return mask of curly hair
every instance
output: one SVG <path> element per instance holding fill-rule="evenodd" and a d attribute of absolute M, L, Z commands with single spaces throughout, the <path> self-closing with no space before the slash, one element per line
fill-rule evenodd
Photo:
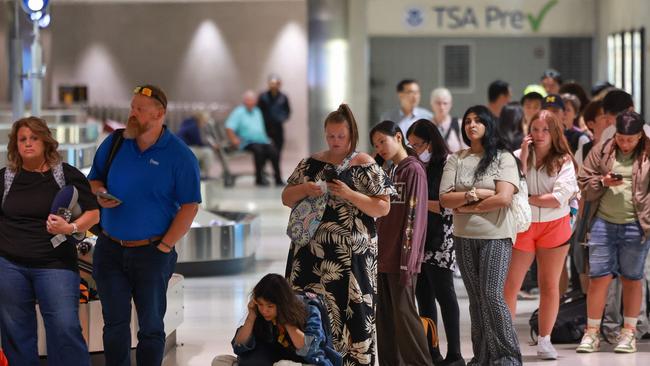
<path fill-rule="evenodd" d="M 271 273 L 266 275 L 257 283 L 252 292 L 253 299 L 263 299 L 271 303 L 276 305 L 277 311 L 277 320 L 278 324 L 290 324 L 304 331 L 307 317 L 307 310 L 304 304 L 296 295 L 285 278 L 278 274 Z"/>
<path fill-rule="evenodd" d="M 7 168 L 15 172 L 21 169 L 23 164 L 22 158 L 18 151 L 18 131 L 24 127 L 28 128 L 43 141 L 44 147 L 44 156 L 46 164 L 51 167 L 62 161 L 58 149 L 59 143 L 53 138 L 52 134 L 45 121 L 40 118 L 31 116 L 16 121 L 12 126 L 7 147 Z"/>

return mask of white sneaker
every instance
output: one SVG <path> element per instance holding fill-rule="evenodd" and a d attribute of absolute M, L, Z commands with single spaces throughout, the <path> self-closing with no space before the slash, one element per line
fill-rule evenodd
<path fill-rule="evenodd" d="M 550 335 L 546 335 L 548 336 L 538 338 L 537 347 L 537 354 L 541 359 L 546 360 L 556 360 L 558 356 L 557 352 L 553 346 L 550 339 Z"/>

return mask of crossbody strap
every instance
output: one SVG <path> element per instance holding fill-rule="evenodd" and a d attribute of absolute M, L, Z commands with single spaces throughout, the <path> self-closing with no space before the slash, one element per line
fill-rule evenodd
<path fill-rule="evenodd" d="M 352 160 L 357 154 L 358 156 L 358 152 L 354 151 L 344 159 L 340 165 L 336 167 L 337 174 L 338 173 L 340 173 L 347 169 L 349 167 Z"/>
<path fill-rule="evenodd" d="M 4 174 L 4 188 L 2 200 L 2 206 L 6 200 L 6 196 L 7 196 L 10 189 L 15 178 L 16 173 L 7 167 Z M 59 188 L 63 188 L 65 185 L 65 177 L 63 171 L 62 163 L 57 163 L 52 169 L 54 178 Z"/>
<path fill-rule="evenodd" d="M 6 201 L 6 197 L 10 189 L 12 184 L 15 177 L 15 172 L 10 169 L 7 167 L 5 168 L 4 179 L 4 189 L 2 202 L 3 206 L 5 201 Z"/>

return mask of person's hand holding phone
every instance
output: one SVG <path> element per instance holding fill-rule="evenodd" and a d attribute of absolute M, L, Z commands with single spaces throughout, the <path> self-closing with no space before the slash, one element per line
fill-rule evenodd
<path fill-rule="evenodd" d="M 520 160 L 524 161 L 527 160 L 530 151 L 529 151 L 533 146 L 533 138 L 531 134 L 527 134 L 523 139 L 520 148 L 521 149 Z"/>
<path fill-rule="evenodd" d="M 121 204 L 121 200 L 118 199 L 118 198 L 108 194 L 105 188 L 100 188 L 96 193 L 98 202 L 101 207 L 106 208 L 112 208 L 116 207 Z"/>
<path fill-rule="evenodd" d="M 623 175 L 611 172 L 610 172 L 602 178 L 602 183 L 604 187 L 609 187 L 622 185 L 623 183 Z"/>

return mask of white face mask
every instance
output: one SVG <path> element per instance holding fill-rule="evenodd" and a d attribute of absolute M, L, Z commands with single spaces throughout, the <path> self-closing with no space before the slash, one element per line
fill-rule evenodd
<path fill-rule="evenodd" d="M 431 157 L 431 152 L 430 152 L 427 150 L 425 150 L 425 151 L 418 155 L 419 159 L 423 162 L 428 163 Z"/>

